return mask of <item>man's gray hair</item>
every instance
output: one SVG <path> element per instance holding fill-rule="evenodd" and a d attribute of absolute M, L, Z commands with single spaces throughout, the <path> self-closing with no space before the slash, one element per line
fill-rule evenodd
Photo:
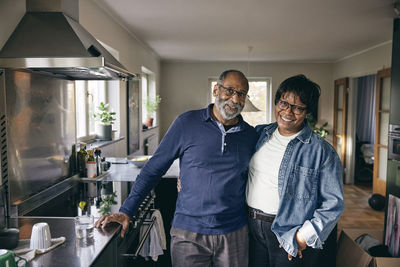
<path fill-rule="evenodd" d="M 244 74 L 241 71 L 232 69 L 231 70 L 227 70 L 222 73 L 221 74 L 218 79 L 217 83 L 220 84 L 222 84 L 226 78 L 227 75 L 231 73 L 236 73 L 241 76 L 245 83 L 247 87 L 246 89 L 249 89 L 249 85 L 248 80 Z"/>

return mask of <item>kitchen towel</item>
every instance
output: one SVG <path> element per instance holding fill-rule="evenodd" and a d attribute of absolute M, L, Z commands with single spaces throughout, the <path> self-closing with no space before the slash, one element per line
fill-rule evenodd
<path fill-rule="evenodd" d="M 138 254 L 148 260 L 151 258 L 154 262 L 158 260 L 158 256 L 163 255 L 163 250 L 166 250 L 166 238 L 163 223 L 162 217 L 160 211 L 156 209 L 153 212 L 151 218 L 152 220 L 155 219 L 152 229 L 150 231 L 149 235 L 145 241 L 142 248 Z M 140 238 L 143 238 L 145 232 L 149 225 L 142 225 L 140 232 Z"/>
<path fill-rule="evenodd" d="M 51 245 L 49 248 L 45 249 L 31 249 L 30 246 L 30 239 L 23 239 L 19 240 L 18 247 L 12 251 L 15 253 L 19 256 L 25 259 L 29 262 L 34 259 L 36 255 L 43 254 L 51 250 L 64 243 L 66 239 L 65 237 L 60 237 L 58 238 L 52 238 L 51 241 Z"/>
<path fill-rule="evenodd" d="M 152 218 L 156 218 L 156 222 L 158 225 L 158 234 L 160 245 L 163 250 L 166 250 L 166 240 L 165 231 L 163 223 L 163 221 L 161 213 L 157 208 L 152 214 Z"/>

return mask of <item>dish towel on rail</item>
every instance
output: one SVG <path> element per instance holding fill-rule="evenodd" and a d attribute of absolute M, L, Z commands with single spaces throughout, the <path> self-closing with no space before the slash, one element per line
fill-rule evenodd
<path fill-rule="evenodd" d="M 158 261 L 158 256 L 163 255 L 163 250 L 166 250 L 166 239 L 162 216 L 159 210 L 154 210 L 151 217 L 152 221 L 155 217 L 155 222 L 142 248 L 138 254 L 148 260 L 152 259 L 154 261 Z M 140 239 L 142 239 L 149 225 L 142 225 L 140 232 Z"/>

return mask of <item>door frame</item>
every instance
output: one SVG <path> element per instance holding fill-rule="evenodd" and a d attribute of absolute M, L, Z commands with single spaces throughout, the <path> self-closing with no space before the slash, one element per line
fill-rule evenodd
<path fill-rule="evenodd" d="M 334 110 L 333 133 L 333 146 L 336 150 L 337 147 L 338 137 L 342 137 L 342 144 L 341 151 L 337 151 L 341 161 L 343 169 L 343 181 L 345 180 L 346 172 L 346 154 L 347 132 L 347 115 L 348 101 L 349 81 L 349 77 L 338 79 L 334 81 Z M 339 136 L 337 131 L 338 127 L 337 118 L 338 120 L 338 111 L 342 111 L 342 134 L 343 135 Z M 339 87 L 342 86 L 344 87 L 342 103 L 343 104 L 342 109 L 338 109 L 337 107 L 339 99 Z"/>
<path fill-rule="evenodd" d="M 386 196 L 386 180 L 381 179 L 378 177 L 379 173 L 379 160 L 380 154 L 379 152 L 380 148 L 384 148 L 388 149 L 388 145 L 379 144 L 380 136 L 380 113 L 389 113 L 389 110 L 381 109 L 381 105 L 382 83 L 383 79 L 386 78 L 391 77 L 391 68 L 387 68 L 381 70 L 377 72 L 376 87 L 376 105 L 375 118 L 376 122 L 375 127 L 374 157 L 373 178 L 372 189 L 373 193 L 377 193 Z"/>

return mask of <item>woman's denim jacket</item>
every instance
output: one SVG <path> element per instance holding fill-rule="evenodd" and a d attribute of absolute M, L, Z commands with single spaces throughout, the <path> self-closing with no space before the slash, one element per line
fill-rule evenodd
<path fill-rule="evenodd" d="M 271 228 L 280 243 L 286 251 L 293 256 L 297 256 L 297 245 L 295 234 L 300 229 L 309 247 L 320 248 L 335 226 L 344 210 L 344 198 L 342 176 L 342 165 L 336 152 L 330 144 L 313 132 L 306 120 L 305 125 L 300 134 L 288 144 L 281 163 L 278 176 L 278 187 L 280 202 L 277 214 Z M 277 127 L 277 122 L 266 125 L 260 125 L 255 128 L 260 136 L 256 147 L 257 151 L 270 138 Z"/>

